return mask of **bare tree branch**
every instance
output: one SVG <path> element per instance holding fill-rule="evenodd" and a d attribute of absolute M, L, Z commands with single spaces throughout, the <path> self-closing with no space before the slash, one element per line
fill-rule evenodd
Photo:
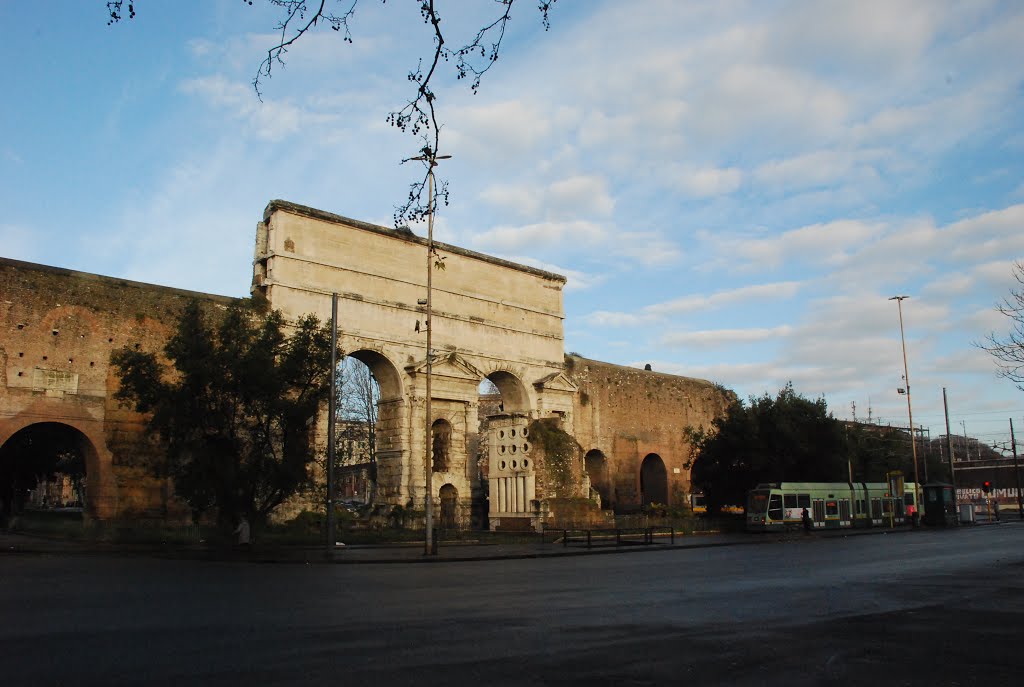
<path fill-rule="evenodd" d="M 1016 261 L 1013 268 L 1013 275 L 1019 286 L 1011 288 L 1010 292 L 994 309 L 1010 320 L 1010 331 L 1004 336 L 1000 336 L 993 332 L 988 335 L 984 342 L 975 344 L 994 357 L 999 367 L 998 375 L 1014 382 L 1020 390 L 1024 391 L 1024 261 Z"/>
<path fill-rule="evenodd" d="M 433 34 L 434 53 L 425 59 L 420 58 L 415 68 L 407 74 L 407 80 L 415 86 L 415 93 L 404 106 L 387 114 L 387 122 L 398 129 L 422 140 L 421 151 L 428 159 L 439 152 L 442 127 L 438 120 L 436 105 L 437 100 L 432 84 L 442 62 L 453 62 L 457 80 L 469 79 L 472 93 L 478 92 L 482 78 L 497 61 L 515 0 L 492 0 L 501 8 L 498 17 L 478 30 L 472 39 L 457 49 L 447 47 L 441 18 L 434 0 L 420 0 L 419 10 L 423 21 Z M 278 42 L 269 48 L 252 81 L 256 95 L 262 101 L 262 80 L 271 78 L 275 64 L 283 66 L 289 49 L 306 34 L 323 25 L 343 34 L 343 41 L 353 43 L 350 23 L 361 0 L 332 0 L 346 9 L 339 14 L 329 11 L 329 0 L 264 0 L 270 5 L 281 9 L 282 17 L 274 28 L 279 34 Z M 423 178 L 412 184 L 406 202 L 396 207 L 394 217 L 396 227 L 425 219 L 432 201 L 434 208 L 440 203 L 449 204 L 448 184 L 442 180 L 435 186 L 433 198 L 425 199 L 430 168 L 426 165 Z M 107 1 L 108 25 L 119 22 L 123 17 L 123 0 Z M 550 28 L 549 14 L 556 0 L 538 0 L 537 6 L 545 31 Z M 134 18 L 137 0 L 128 0 L 128 19 Z M 254 0 L 242 0 L 251 7 Z"/>

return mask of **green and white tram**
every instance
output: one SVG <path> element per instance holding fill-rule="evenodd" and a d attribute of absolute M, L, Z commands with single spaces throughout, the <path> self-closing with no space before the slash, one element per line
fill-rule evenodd
<path fill-rule="evenodd" d="M 893 485 L 888 483 L 817 483 L 783 482 L 759 485 L 749 492 L 746 518 L 748 531 L 774 531 L 802 527 L 802 509 L 807 508 L 813 529 L 821 529 L 900 525 L 909 521 L 918 509 L 915 497 L 915 484 L 910 482 Z"/>

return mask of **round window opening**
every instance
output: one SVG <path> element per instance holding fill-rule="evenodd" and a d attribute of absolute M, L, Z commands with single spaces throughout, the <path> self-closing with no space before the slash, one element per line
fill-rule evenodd
<path fill-rule="evenodd" d="M 524 469 L 529 467 L 529 462 L 527 459 L 523 459 L 522 462 L 522 466 Z"/>
<path fill-rule="evenodd" d="M 517 450 L 517 446 L 515 445 L 511 445 L 509 448 L 509 449 L 511 453 L 515 453 Z"/>
<path fill-rule="evenodd" d="M 522 452 L 526 453 L 529 449 L 529 444 L 524 443 L 522 446 Z"/>
<path fill-rule="evenodd" d="M 505 461 L 501 461 L 500 464 L 500 469 L 502 470 L 506 469 L 506 463 Z"/>
<path fill-rule="evenodd" d="M 511 467 L 513 470 L 517 468 L 518 466 L 517 461 L 513 460 L 512 462 L 511 460 Z"/>
<path fill-rule="evenodd" d="M 528 428 L 524 427 L 521 431 L 521 436 L 525 437 L 528 436 Z"/>
<path fill-rule="evenodd" d="M 503 445 L 501 446 L 499 446 L 499 453 L 505 453 L 506 449 L 507 448 Z"/>
<path fill-rule="evenodd" d="M 504 438 L 505 434 L 503 430 L 500 430 L 498 434 L 499 434 L 499 438 Z"/>
<path fill-rule="evenodd" d="M 511 429 L 509 433 L 510 437 L 515 437 L 516 435 L 516 431 L 515 429 Z"/>

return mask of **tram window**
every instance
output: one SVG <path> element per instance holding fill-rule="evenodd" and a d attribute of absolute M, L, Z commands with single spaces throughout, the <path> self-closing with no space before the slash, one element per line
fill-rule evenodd
<path fill-rule="evenodd" d="M 857 515 L 861 515 L 866 513 L 866 503 L 864 499 L 859 499 L 856 501 L 857 507 Z"/>
<path fill-rule="evenodd" d="M 833 517 L 838 515 L 838 503 L 835 501 L 826 501 L 826 516 Z"/>
<path fill-rule="evenodd" d="M 799 494 L 797 498 L 798 498 L 798 502 L 797 507 L 802 508 L 810 508 L 811 504 L 810 494 Z"/>
<path fill-rule="evenodd" d="M 797 508 L 797 495 L 793 494 L 784 494 L 784 504 L 785 508 Z"/>
<path fill-rule="evenodd" d="M 904 505 L 909 506 L 914 505 L 914 495 L 911 491 L 904 494 Z"/>
<path fill-rule="evenodd" d="M 892 499 L 887 498 L 882 500 L 882 504 L 883 512 L 887 514 L 891 513 L 893 509 L 892 506 Z"/>
<path fill-rule="evenodd" d="M 769 519 L 778 520 L 783 519 L 782 498 L 780 494 L 772 494 L 770 497 L 768 512 Z"/>

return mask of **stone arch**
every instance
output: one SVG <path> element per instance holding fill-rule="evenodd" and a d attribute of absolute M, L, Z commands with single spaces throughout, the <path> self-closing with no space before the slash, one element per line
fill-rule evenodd
<path fill-rule="evenodd" d="M 441 528 L 448 529 L 453 529 L 457 528 L 459 524 L 458 511 L 458 491 L 454 485 L 447 483 L 441 487 L 438 493 L 439 505 L 439 511 L 438 524 Z"/>
<path fill-rule="evenodd" d="M 646 506 L 652 503 L 668 504 L 668 476 L 664 462 L 658 454 L 650 453 L 643 459 L 640 472 L 641 505 Z"/>
<path fill-rule="evenodd" d="M 486 375 L 486 378 L 496 386 L 501 394 L 502 412 L 507 413 L 529 414 L 531 410 L 531 399 L 526 386 L 518 376 L 507 370 L 496 370 Z"/>
<path fill-rule="evenodd" d="M 390 359 L 380 352 L 368 349 L 360 349 L 345 354 L 365 364 L 370 370 L 379 387 L 381 403 L 389 402 L 402 399 L 404 395 L 404 388 L 401 375 L 398 369 Z"/>
<path fill-rule="evenodd" d="M 608 509 L 614 507 L 612 500 L 612 488 L 608 461 L 603 453 L 597 449 L 592 449 L 585 454 L 584 461 L 584 466 L 591 483 L 591 487 L 596 490 L 600 496 L 602 508 Z"/>
<path fill-rule="evenodd" d="M 451 468 L 451 456 L 453 429 L 452 423 L 445 419 L 438 419 L 433 422 L 431 427 L 432 443 L 431 451 L 433 472 L 448 472 Z"/>
<path fill-rule="evenodd" d="M 81 476 L 78 493 L 56 495 L 58 501 L 49 505 L 63 505 L 68 501 L 79 503 L 85 516 L 96 516 L 96 505 L 102 482 L 99 452 L 93 440 L 81 429 L 64 422 L 42 421 L 25 423 L 5 438 L 0 446 L 0 514 L 7 515 L 24 509 L 30 491 L 39 488 L 38 477 L 52 473 L 61 467 L 58 461 L 63 460 L 68 470 L 67 474 Z M 92 483 L 92 488 L 87 488 L 87 481 Z M 48 495 L 43 499 L 50 501 Z"/>

